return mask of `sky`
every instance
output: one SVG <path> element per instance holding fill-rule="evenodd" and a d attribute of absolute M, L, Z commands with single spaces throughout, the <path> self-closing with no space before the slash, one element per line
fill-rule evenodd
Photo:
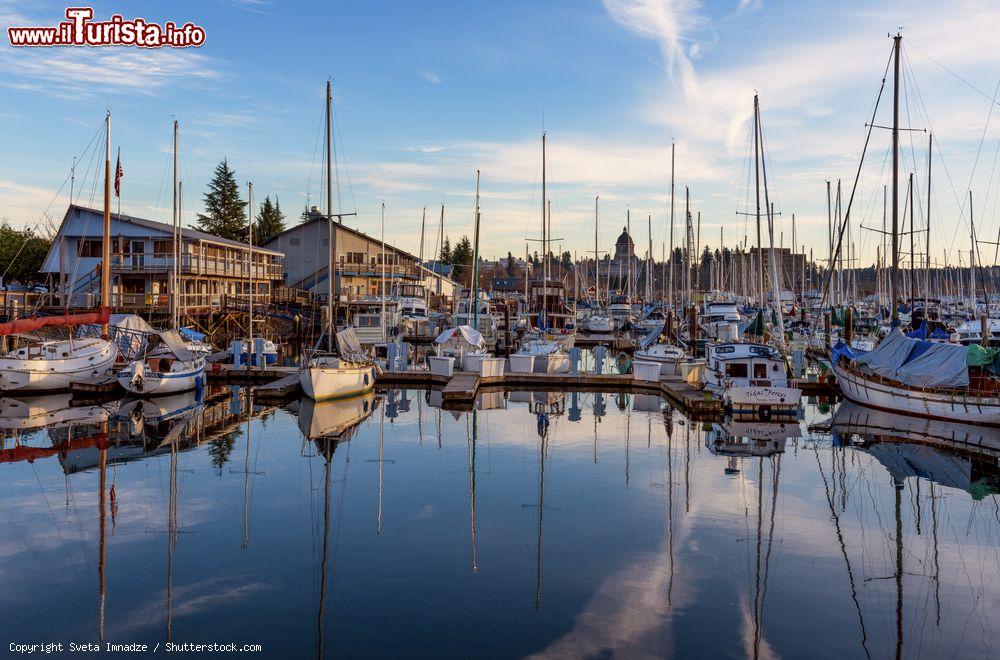
<path fill-rule="evenodd" d="M 827 181 L 843 180 L 846 208 L 896 30 L 903 33 L 901 125 L 914 129 L 902 133 L 900 214 L 909 172 L 914 171 L 916 229 L 926 226 L 927 128 L 935 134 L 931 195 L 931 251 L 934 262 L 969 260 L 969 188 L 977 233 L 985 242 L 999 230 L 1000 176 L 995 176 L 1000 140 L 996 99 L 1000 80 L 1000 49 L 994 47 L 1000 4 L 986 0 L 879 2 L 617 0 L 285 2 L 258 0 L 93 3 L 96 20 L 118 13 L 159 23 L 192 21 L 206 28 L 206 44 L 192 49 L 80 48 L 11 48 L 5 35 L 8 25 L 53 25 L 63 18 L 64 4 L 0 1 L 0 217 L 19 227 L 58 222 L 69 202 L 68 174 L 74 157 L 83 154 L 74 185 L 80 203 L 101 205 L 88 147 L 110 110 L 113 150 L 122 149 L 122 212 L 170 221 L 170 124 L 178 119 L 185 224 L 192 224 L 215 165 L 226 157 L 242 185 L 252 180 L 256 202 L 275 196 L 292 223 L 307 204 L 324 205 L 321 183 L 324 82 L 333 79 L 337 133 L 338 209 L 358 214 L 345 222 L 378 237 L 384 201 L 386 240 L 418 252 L 423 208 L 427 207 L 426 254 L 430 253 L 443 203 L 446 235 L 472 234 L 476 170 L 481 171 L 481 253 L 487 257 L 523 255 L 527 239 L 539 239 L 541 226 L 541 135 L 547 133 L 547 189 L 558 246 L 582 257 L 594 248 L 595 197 L 599 195 L 599 250 L 610 251 L 629 214 L 640 257 L 651 239 L 658 256 L 670 234 L 671 142 L 675 142 L 675 241 L 681 241 L 685 189 L 694 213 L 701 212 L 701 244 L 718 247 L 721 226 L 727 246 L 754 239 L 751 122 L 754 92 L 759 93 L 769 200 L 776 204 L 774 244 L 792 245 L 793 213 L 798 244 L 824 258 L 827 250 Z M 852 206 L 851 238 L 862 262 L 871 263 L 882 237 L 864 227 L 880 228 L 890 131 L 875 128 Z M 874 123 L 891 124 L 891 73 Z M 980 245 L 980 261 L 992 263 L 994 246 Z"/>

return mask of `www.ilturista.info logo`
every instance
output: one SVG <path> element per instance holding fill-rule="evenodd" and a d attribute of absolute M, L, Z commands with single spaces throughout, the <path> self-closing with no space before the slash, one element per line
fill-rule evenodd
<path fill-rule="evenodd" d="M 146 48 L 168 47 L 173 48 L 196 47 L 203 45 L 206 38 L 205 29 L 190 22 L 180 26 L 170 20 L 162 25 L 139 18 L 128 20 L 117 14 L 106 21 L 93 21 L 94 11 L 89 7 L 70 7 L 65 10 L 66 20 L 53 27 L 26 26 L 8 27 L 7 32 L 11 45 L 17 47 L 62 46 L 128 46 Z"/>

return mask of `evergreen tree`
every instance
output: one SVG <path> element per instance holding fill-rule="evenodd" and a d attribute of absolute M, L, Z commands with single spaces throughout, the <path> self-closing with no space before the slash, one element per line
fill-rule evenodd
<path fill-rule="evenodd" d="M 573 266 L 571 253 L 568 251 L 564 251 L 561 256 L 560 265 L 565 269 L 570 270 Z"/>
<path fill-rule="evenodd" d="M 214 175 L 204 196 L 205 214 L 198 214 L 197 223 L 200 230 L 219 237 L 245 242 L 247 238 L 247 221 L 246 204 L 241 198 L 234 171 L 228 165 L 228 161 L 224 159 L 215 169 Z"/>
<path fill-rule="evenodd" d="M 256 245 L 262 245 L 279 233 L 285 230 L 284 217 L 280 208 L 280 202 L 276 200 L 273 204 L 267 195 L 264 201 L 257 216 L 254 229 L 254 239 Z"/>
<path fill-rule="evenodd" d="M 471 265 L 473 258 L 473 250 L 471 242 L 467 236 L 463 235 L 451 251 L 451 263 L 456 266 Z"/>
<path fill-rule="evenodd" d="M 442 246 L 439 257 L 439 262 L 446 264 L 452 264 L 452 251 L 449 237 L 445 237 Z"/>
<path fill-rule="evenodd" d="M 513 277 L 515 274 L 515 260 L 511 252 L 508 252 L 505 269 L 508 276 Z"/>

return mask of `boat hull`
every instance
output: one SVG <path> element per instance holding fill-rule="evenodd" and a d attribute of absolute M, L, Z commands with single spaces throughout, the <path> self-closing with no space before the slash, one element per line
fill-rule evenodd
<path fill-rule="evenodd" d="M 117 351 L 112 343 L 104 340 L 95 339 L 58 342 L 47 345 L 54 346 L 57 354 L 65 352 L 61 349 L 73 350 L 77 356 L 47 360 L 43 359 L 26 359 L 7 357 L 0 358 L 0 391 L 41 392 L 67 390 L 72 383 L 85 382 L 94 382 L 109 377 L 112 373 Z M 88 343 L 81 347 L 83 341 Z"/>
<path fill-rule="evenodd" d="M 551 354 L 539 355 L 535 355 L 533 366 L 533 373 L 568 373 L 570 370 L 570 359 L 565 353 L 552 353 Z"/>
<path fill-rule="evenodd" d="M 867 379 L 861 375 L 843 368 L 839 365 L 832 365 L 839 387 L 845 398 L 863 406 L 903 415 L 911 414 L 939 420 L 1000 426 L 1000 398 L 986 397 L 973 397 L 895 387 L 883 382 Z"/>
<path fill-rule="evenodd" d="M 788 388 L 764 386 L 749 386 L 747 387 L 729 387 L 723 393 L 723 401 L 728 411 L 733 414 L 792 415 L 797 413 L 801 398 L 801 390 L 794 388 Z"/>
<path fill-rule="evenodd" d="M 304 393 L 310 398 L 317 401 L 345 398 L 364 393 L 374 388 L 375 382 L 375 367 L 371 365 L 343 366 L 335 365 L 310 365 L 300 370 L 300 384 Z"/>
<path fill-rule="evenodd" d="M 146 396 L 153 396 L 180 393 L 196 389 L 203 386 L 205 381 L 204 373 L 205 365 L 203 360 L 199 360 L 198 366 L 178 372 L 167 372 L 145 371 L 140 382 L 134 379 L 134 365 L 118 373 L 117 379 L 121 387 L 131 393 Z"/>

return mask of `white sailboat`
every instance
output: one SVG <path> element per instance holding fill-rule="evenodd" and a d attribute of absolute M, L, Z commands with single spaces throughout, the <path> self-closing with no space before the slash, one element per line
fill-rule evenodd
<path fill-rule="evenodd" d="M 326 93 L 327 212 L 329 231 L 328 260 L 328 309 L 327 330 L 328 352 L 314 354 L 299 372 L 301 387 L 306 395 L 313 400 L 345 398 L 366 392 L 374 388 L 376 373 L 375 365 L 363 352 L 352 329 L 348 328 L 340 334 L 335 333 L 336 307 L 337 296 L 335 270 L 336 233 L 333 223 L 332 198 L 331 115 L 332 98 L 330 81 L 327 81 Z M 334 355 L 333 348 L 335 335 L 339 355 Z"/>
<path fill-rule="evenodd" d="M 159 341 L 147 343 L 147 349 L 144 355 L 130 362 L 127 368 L 119 372 L 117 379 L 120 385 L 131 394 L 154 395 L 173 394 L 201 388 L 204 383 L 205 357 L 204 353 L 196 353 L 188 348 L 177 329 L 159 333 Z M 173 262 L 171 274 L 171 318 L 175 329 L 179 327 L 180 270 L 179 253 L 181 220 L 178 207 L 177 151 L 178 123 L 175 119 L 173 126 L 174 175 L 173 198 Z"/>
<path fill-rule="evenodd" d="M 38 392 L 68 389 L 72 383 L 99 381 L 111 376 L 118 351 L 113 343 L 103 338 L 87 338 L 45 341 L 36 345 L 20 348 L 0 357 L 0 391 Z M 100 323 L 103 327 L 103 337 L 107 337 L 110 310 L 110 112 L 105 119 L 105 149 L 106 153 L 104 191 L 103 252 L 101 263 L 101 307 L 99 312 L 41 318 L 15 320 L 0 325 L 0 336 L 4 337 L 18 333 L 35 331 L 45 326 L 64 326 L 72 328 L 78 325 Z"/>
<path fill-rule="evenodd" d="M 134 360 L 117 375 L 118 382 L 128 392 L 141 395 L 154 395 L 171 394 L 198 389 L 204 385 L 205 357 L 191 351 L 186 347 L 177 331 L 172 330 L 159 333 L 159 341 L 143 356 Z"/>

